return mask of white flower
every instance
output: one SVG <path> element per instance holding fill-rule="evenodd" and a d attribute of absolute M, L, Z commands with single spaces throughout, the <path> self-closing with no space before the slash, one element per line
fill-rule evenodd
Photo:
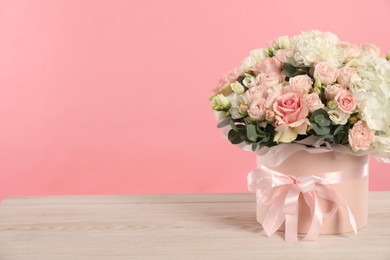
<path fill-rule="evenodd" d="M 338 46 L 339 40 L 337 36 L 329 32 L 322 32 L 315 30 L 312 31 L 304 32 L 300 35 L 296 36 L 291 39 L 291 47 L 295 52 L 294 59 L 300 64 L 307 66 L 312 66 L 315 62 L 326 61 L 330 62 L 333 66 L 338 67 L 340 66 L 342 59 L 342 54 L 340 49 Z"/>
<path fill-rule="evenodd" d="M 229 109 L 231 105 L 229 99 L 222 94 L 218 94 L 213 97 L 211 102 L 212 104 L 212 108 L 217 111 L 225 111 Z"/>
<path fill-rule="evenodd" d="M 337 108 L 333 110 L 329 110 L 328 113 L 329 117 L 332 122 L 332 124 L 337 125 L 344 125 L 347 123 L 350 116 L 351 115 L 344 112 Z"/>
<path fill-rule="evenodd" d="M 226 97 L 229 99 L 231 106 L 228 112 L 230 113 L 233 119 L 235 119 L 242 118 L 245 111 L 243 111 L 243 105 L 245 105 L 246 104 L 243 98 L 243 95 L 240 95 L 233 93 Z"/>
<path fill-rule="evenodd" d="M 373 130 L 384 132 L 390 132 L 390 65 L 383 57 L 375 57 L 371 55 L 365 55 L 358 59 L 354 59 L 347 63 L 348 66 L 356 68 L 357 73 L 352 76 L 351 81 L 352 85 L 350 90 L 356 98 L 358 104 L 358 108 L 361 110 L 364 121 L 366 121 L 369 128 Z"/>
<path fill-rule="evenodd" d="M 246 88 L 251 88 L 255 86 L 256 84 L 256 78 L 254 76 L 250 75 L 246 75 L 243 81 L 244 86 L 248 87 Z"/>
<path fill-rule="evenodd" d="M 356 73 L 351 77 L 351 91 L 354 95 L 357 101 L 358 107 L 362 115 L 362 119 L 366 122 L 368 127 L 374 132 L 373 144 L 373 148 L 386 153 L 390 153 L 390 65 L 385 58 L 380 57 L 376 57 L 372 55 L 364 55 L 356 59 L 351 60 L 347 65 L 356 69 Z"/>
<path fill-rule="evenodd" d="M 379 151 L 383 153 L 381 154 L 387 157 L 390 157 L 390 134 L 384 135 L 386 134 L 381 134 L 383 135 L 374 135 L 373 141 L 373 145 L 374 149 Z M 386 154 L 383 154 L 384 153 Z"/>
<path fill-rule="evenodd" d="M 283 49 L 290 48 L 290 40 L 288 36 L 281 36 L 277 38 L 274 44 L 278 49 Z"/>
<path fill-rule="evenodd" d="M 232 82 L 230 86 L 231 88 L 234 92 L 234 93 L 239 94 L 241 94 L 245 92 L 245 89 L 243 85 L 237 81 L 233 83 Z"/>
<path fill-rule="evenodd" d="M 261 49 L 256 49 L 251 51 L 249 56 L 247 58 L 246 57 L 242 63 L 241 68 L 241 69 L 246 71 L 251 69 L 256 65 L 263 59 L 266 57 L 266 52 L 264 49 L 260 48 Z"/>

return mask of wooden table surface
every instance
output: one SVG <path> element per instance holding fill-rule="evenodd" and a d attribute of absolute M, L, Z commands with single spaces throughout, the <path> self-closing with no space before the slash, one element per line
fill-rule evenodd
<path fill-rule="evenodd" d="M 44 197 L 19 197 L 6 199 L 0 203 L 0 260 L 65 259 L 69 260 L 88 259 L 98 260 L 103 259 L 183 259 L 325 259 L 390 259 L 390 192 L 370 192 L 369 223 L 367 227 L 359 231 L 357 237 L 353 234 L 339 235 L 324 235 L 314 242 L 301 241 L 297 244 L 285 243 L 281 233 L 276 233 L 270 239 L 260 234 L 261 229 L 255 218 L 255 201 L 254 194 L 211 194 L 143 195 L 72 196 Z"/>

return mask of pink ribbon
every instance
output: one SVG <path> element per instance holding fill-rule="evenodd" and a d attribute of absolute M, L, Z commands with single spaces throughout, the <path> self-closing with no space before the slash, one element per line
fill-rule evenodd
<path fill-rule="evenodd" d="M 303 240 L 315 240 L 320 233 L 322 225 L 324 219 L 332 215 L 341 208 L 345 208 L 348 213 L 348 220 L 353 230 L 357 235 L 357 228 L 355 219 L 350 209 L 344 199 L 339 196 L 329 185 L 349 181 L 366 176 L 368 173 L 368 166 L 367 164 L 362 168 L 350 171 L 345 171 L 329 172 L 324 174 L 298 177 L 283 174 L 263 166 L 249 173 L 248 178 L 248 185 L 249 191 L 256 191 L 257 202 L 269 206 L 262 224 L 265 234 L 269 237 L 279 229 L 285 221 L 285 240 L 289 242 L 298 242 L 298 206 L 299 196 L 303 197 L 310 210 L 311 216 L 311 223 L 308 231 Z M 331 210 L 327 212 L 323 212 L 319 203 L 320 198 L 325 199 L 333 203 Z"/>

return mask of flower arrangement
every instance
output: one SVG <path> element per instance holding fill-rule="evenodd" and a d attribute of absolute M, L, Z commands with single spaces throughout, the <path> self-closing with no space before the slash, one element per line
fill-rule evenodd
<path fill-rule="evenodd" d="M 390 157 L 390 62 L 390 53 L 386 57 L 381 57 L 379 48 L 372 44 L 358 45 L 341 41 L 335 34 L 313 30 L 293 37 L 281 36 L 266 48 L 256 49 L 250 52 L 249 57 L 245 58 L 241 66 L 228 73 L 221 80 L 210 99 L 218 120 L 218 127 L 228 129 L 227 136 L 232 144 L 249 144 L 254 152 L 263 147 L 270 147 L 283 143 L 292 143 L 301 141 L 310 136 L 332 145 L 341 145 L 353 150 L 350 152 L 360 152 L 376 154 L 382 157 Z"/>

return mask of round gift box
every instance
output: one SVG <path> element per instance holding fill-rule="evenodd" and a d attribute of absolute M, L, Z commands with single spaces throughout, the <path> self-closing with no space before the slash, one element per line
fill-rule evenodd
<path fill-rule="evenodd" d="M 331 172 L 348 172 L 352 171 L 361 172 L 367 170 L 368 156 L 355 156 L 348 154 L 342 154 L 334 152 L 316 153 L 311 153 L 304 150 L 295 153 L 286 158 L 282 163 L 277 166 L 269 169 L 288 175 L 298 177 L 312 175 L 319 175 Z M 368 174 L 363 177 L 354 178 L 353 180 L 345 181 L 335 184 L 328 184 L 347 204 L 355 218 L 358 230 L 367 224 L 368 209 Z M 321 228 L 320 234 L 337 234 L 351 232 L 353 231 L 349 221 L 347 210 L 340 208 L 334 213 L 324 218 Z M 312 216 L 309 209 L 301 195 L 298 204 L 298 234 L 306 234 L 310 225 Z M 266 213 L 269 207 L 258 202 L 257 205 L 257 221 L 262 224 Z M 324 213 L 329 212 L 332 204 L 327 200 L 320 198 L 319 203 Z M 258 155 L 257 162 L 259 168 L 266 163 L 261 156 Z M 279 230 L 284 232 L 284 223 Z"/>

